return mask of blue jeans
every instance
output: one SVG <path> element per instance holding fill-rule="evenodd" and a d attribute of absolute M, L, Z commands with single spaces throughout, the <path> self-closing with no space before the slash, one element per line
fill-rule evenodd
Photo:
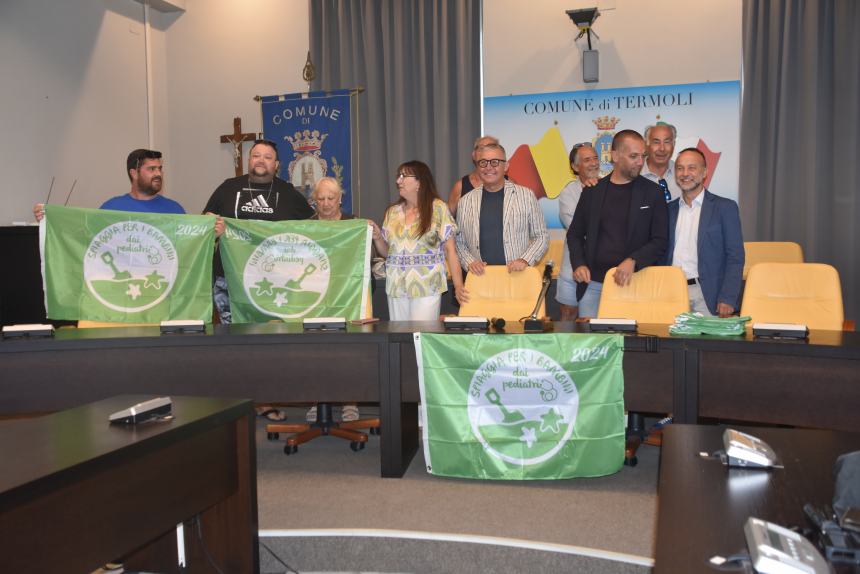
<path fill-rule="evenodd" d="M 586 291 L 578 302 L 579 311 L 578 313 L 579 317 L 597 318 L 598 311 L 602 289 L 602 283 L 594 281 L 589 282 Z"/>

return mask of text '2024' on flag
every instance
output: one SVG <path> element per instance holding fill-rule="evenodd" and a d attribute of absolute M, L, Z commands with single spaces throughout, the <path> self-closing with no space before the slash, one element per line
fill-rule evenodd
<path fill-rule="evenodd" d="M 622 364 L 623 340 L 620 335 L 576 334 L 484 335 L 415 333 L 414 337 L 424 418 L 423 437 L 425 459 L 429 473 L 444 476 L 490 479 L 555 479 L 607 475 L 618 471 L 623 465 L 625 444 Z"/>
<path fill-rule="evenodd" d="M 352 320 L 365 317 L 369 293 L 369 264 L 371 229 L 364 219 L 332 221 L 281 221 L 241 220 L 225 218 L 226 229 L 220 240 L 220 253 L 227 281 L 233 322 L 263 322 L 271 320 L 299 321 L 311 317 L 342 317 Z"/>
<path fill-rule="evenodd" d="M 165 320 L 180 319 L 212 321 L 211 269 L 214 246 L 214 216 L 137 213 L 46 205 L 40 228 L 40 248 L 47 315 L 50 319 L 153 323 Z"/>

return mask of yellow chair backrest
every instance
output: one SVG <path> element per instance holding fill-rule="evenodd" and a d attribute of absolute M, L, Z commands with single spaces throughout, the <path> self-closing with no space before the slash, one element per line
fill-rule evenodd
<path fill-rule="evenodd" d="M 606 275 L 602 290 L 598 313 L 598 318 L 621 318 L 634 319 L 639 323 L 673 324 L 677 315 L 690 310 L 686 278 L 681 268 L 669 266 L 651 266 L 634 273 L 629 284 L 624 287 L 617 286 L 614 281 L 615 268 L 610 269 Z"/>
<path fill-rule="evenodd" d="M 793 242 L 744 242 L 745 256 L 745 262 L 743 272 L 743 278 L 746 279 L 750 269 L 753 265 L 764 262 L 775 263 L 800 263 L 804 262 L 802 247 L 797 243 Z"/>
<path fill-rule="evenodd" d="M 550 239 L 547 251 L 535 266 L 542 274 L 545 266 L 549 261 L 553 261 L 553 270 L 552 277 L 557 278 L 561 267 L 564 250 L 565 239 Z"/>
<path fill-rule="evenodd" d="M 468 273 L 465 286 L 469 294 L 469 301 L 460 307 L 459 316 L 484 316 L 490 318 L 504 318 L 506 322 L 516 322 L 521 318 L 529 315 L 534 307 L 542 287 L 542 273 L 537 267 L 529 267 L 520 272 L 509 273 L 505 265 L 487 266 L 483 275 Z M 538 317 L 545 317 L 545 305 L 542 303 L 538 311 Z"/>
<path fill-rule="evenodd" d="M 127 327 L 150 326 L 156 326 L 158 323 L 133 323 L 111 322 L 105 322 L 86 320 L 79 320 L 77 324 L 77 328 L 94 328 Z"/>
<path fill-rule="evenodd" d="M 758 263 L 751 269 L 747 279 L 740 314 L 752 316 L 752 322 L 783 323 L 795 323 L 806 324 L 809 329 L 834 330 L 843 330 L 844 313 L 839 275 L 836 269 L 830 265 L 813 263 Z"/>

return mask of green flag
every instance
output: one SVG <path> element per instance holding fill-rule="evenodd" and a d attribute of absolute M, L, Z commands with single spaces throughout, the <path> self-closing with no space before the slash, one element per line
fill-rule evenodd
<path fill-rule="evenodd" d="M 300 320 L 306 317 L 344 317 L 351 320 L 364 317 L 369 293 L 369 261 L 371 229 L 365 219 L 333 221 L 281 221 L 241 220 L 225 218 L 226 230 L 220 241 L 220 252 L 228 287 L 233 322 L 261 322 L 275 319 Z"/>
<path fill-rule="evenodd" d="M 47 205 L 40 227 L 40 241 L 47 314 L 51 319 L 154 323 L 164 320 L 179 319 L 212 321 L 211 268 L 214 245 L 214 217 L 207 216 L 141 213 L 77 208 Z"/>
<path fill-rule="evenodd" d="M 424 418 L 424 450 L 428 473 L 446 476 L 491 479 L 552 479 L 607 475 L 618 471 L 623 464 L 625 447 L 622 362 L 623 340 L 621 335 L 582 334 L 481 335 L 416 333 L 414 337 Z"/>

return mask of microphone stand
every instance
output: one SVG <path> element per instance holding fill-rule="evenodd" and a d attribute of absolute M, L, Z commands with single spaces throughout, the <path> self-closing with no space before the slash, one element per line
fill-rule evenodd
<path fill-rule="evenodd" d="M 544 300 L 549 287 L 551 283 L 552 276 L 553 262 L 549 261 L 545 267 L 542 282 L 542 287 L 534 308 L 530 315 L 525 319 L 523 327 L 523 332 L 545 332 L 545 323 L 543 319 L 537 317 L 538 310 Z"/>

